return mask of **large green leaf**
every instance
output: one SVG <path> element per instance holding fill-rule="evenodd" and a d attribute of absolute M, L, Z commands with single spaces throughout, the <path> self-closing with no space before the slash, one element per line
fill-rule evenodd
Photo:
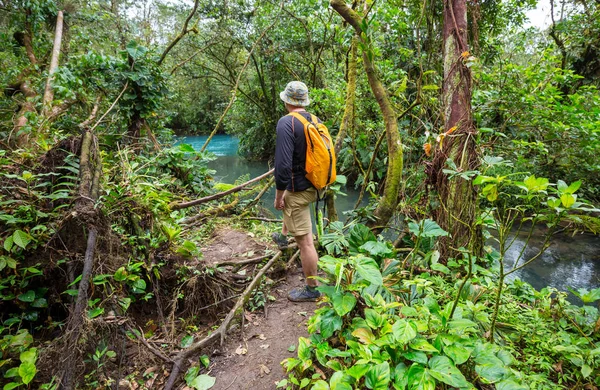
<path fill-rule="evenodd" d="M 454 364 L 458 365 L 462 364 L 468 360 L 470 356 L 470 351 L 463 346 L 459 344 L 451 344 L 443 347 L 444 352 L 447 356 L 451 358 Z"/>
<path fill-rule="evenodd" d="M 350 293 L 334 293 L 332 297 L 332 304 L 335 311 L 339 316 L 343 316 L 350 312 L 355 306 L 357 301 L 355 296 Z"/>
<path fill-rule="evenodd" d="M 26 302 L 31 303 L 35 301 L 35 292 L 31 290 L 30 290 L 25 293 L 18 295 L 17 299 L 23 302 Z"/>
<path fill-rule="evenodd" d="M 417 336 L 417 328 L 416 324 L 412 321 L 408 321 L 404 319 L 399 319 L 392 327 L 393 335 L 398 342 L 404 345 L 413 339 Z"/>
<path fill-rule="evenodd" d="M 24 362 L 19 366 L 19 370 L 18 371 L 21 378 L 24 384 L 29 384 L 33 379 L 37 371 L 35 364 L 34 364 L 30 362 Z"/>
<path fill-rule="evenodd" d="M 350 383 L 351 378 L 350 378 L 341 371 L 337 371 L 331 376 L 329 385 L 331 390 L 352 390 L 352 387 Z"/>
<path fill-rule="evenodd" d="M 495 384 L 496 388 L 496 390 L 527 390 L 530 388 L 528 387 L 520 384 L 511 379 L 507 379 L 499 382 Z"/>
<path fill-rule="evenodd" d="M 471 385 L 459 370 L 452 363 L 448 357 L 438 355 L 432 357 L 429 361 L 430 373 L 435 379 L 454 387 L 466 387 Z"/>
<path fill-rule="evenodd" d="M 431 237 L 447 236 L 450 234 L 442 229 L 435 221 L 428 219 L 421 221 L 418 224 L 413 222 L 409 223 L 409 231 L 416 236 L 426 237 L 430 238 Z"/>
<path fill-rule="evenodd" d="M 385 243 L 377 241 L 368 241 L 359 248 L 360 251 L 368 254 L 374 257 L 379 258 L 383 258 L 391 256 L 393 252 Z"/>
<path fill-rule="evenodd" d="M 35 364 L 36 361 L 38 356 L 38 352 L 37 348 L 32 348 L 26 351 L 25 351 L 20 354 L 20 361 L 23 363 L 30 363 Z"/>
<path fill-rule="evenodd" d="M 23 249 L 25 249 L 30 242 L 31 242 L 32 238 L 29 234 L 21 230 L 16 230 L 13 234 L 12 236 L 14 244 L 18 246 Z"/>
<path fill-rule="evenodd" d="M 365 320 L 367 324 L 370 328 L 374 330 L 378 329 L 383 326 L 383 325 L 386 321 L 384 316 L 380 314 L 375 310 L 370 308 L 368 308 L 364 310 L 365 318 Z"/>
<path fill-rule="evenodd" d="M 436 348 L 424 339 L 420 338 L 415 340 L 410 343 L 410 347 L 413 349 L 424 352 L 439 352 Z"/>
<path fill-rule="evenodd" d="M 377 241 L 375 236 L 368 227 L 362 224 L 356 224 L 350 228 L 348 242 L 350 251 L 354 253 L 358 252 L 360 247 L 367 242 L 372 241 Z"/>
<path fill-rule="evenodd" d="M 147 48 L 144 47 L 137 44 L 138 43 L 132 40 L 127 45 L 126 49 L 130 56 L 135 60 L 137 60 L 141 58 L 147 52 Z"/>
<path fill-rule="evenodd" d="M 427 390 L 435 390 L 436 383 L 434 378 L 430 374 L 428 369 L 416 363 L 414 363 L 410 368 L 407 374 L 406 373 L 408 385 L 410 389 Z"/>
<path fill-rule="evenodd" d="M 311 342 L 308 338 L 302 337 L 301 336 L 298 340 L 298 358 L 302 360 L 302 361 L 306 361 L 311 359 L 311 350 L 310 348 Z"/>
<path fill-rule="evenodd" d="M 363 364 L 356 364 L 358 365 L 354 365 L 346 371 L 347 374 L 351 376 L 357 381 L 361 379 L 366 373 L 369 369 L 369 365 Z"/>
<path fill-rule="evenodd" d="M 379 390 L 387 390 L 390 379 L 390 368 L 388 362 L 384 362 L 375 366 L 371 367 L 365 376 L 365 384 L 368 389 Z"/>
<path fill-rule="evenodd" d="M 364 279 L 371 283 L 372 285 L 379 286 L 383 284 L 383 279 L 376 262 L 372 259 L 367 257 L 356 257 L 355 260 L 355 267 L 358 274 Z"/>
<path fill-rule="evenodd" d="M 503 379 L 507 373 L 504 362 L 494 356 L 490 354 L 486 354 L 483 356 L 478 356 L 476 359 L 476 363 L 475 370 L 479 376 L 483 379 L 488 383 L 495 383 Z"/>
<path fill-rule="evenodd" d="M 216 381 L 216 378 L 208 375 L 202 374 L 197 377 L 190 383 L 190 387 L 191 387 L 197 390 L 207 390 L 213 387 Z"/>
<path fill-rule="evenodd" d="M 329 310 L 320 315 L 318 323 L 319 329 L 322 337 L 326 339 L 331 337 L 335 331 L 341 330 L 342 324 L 342 318 L 336 314 L 335 310 Z"/>

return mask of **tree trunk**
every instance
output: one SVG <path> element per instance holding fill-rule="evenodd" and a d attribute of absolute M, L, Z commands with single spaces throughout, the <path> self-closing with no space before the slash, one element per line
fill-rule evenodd
<path fill-rule="evenodd" d="M 362 19 L 360 15 L 346 5 L 343 0 L 331 0 L 330 4 L 355 30 L 364 45 L 362 56 L 365 70 L 369 84 L 382 113 L 386 135 L 388 151 L 388 165 L 383 194 L 374 213 L 375 221 L 370 223 L 371 226 L 385 226 L 394 213 L 398 202 L 403 166 L 403 153 L 401 141 L 398 130 L 396 115 L 387 92 L 378 77 L 376 67 L 372 61 L 373 53 L 368 43 L 362 37 L 363 31 L 361 27 Z"/>
<path fill-rule="evenodd" d="M 48 111 L 49 107 L 54 97 L 52 87 L 52 83 L 54 78 L 54 74 L 58 67 L 60 54 L 63 31 L 63 11 L 59 11 L 57 17 L 55 34 L 51 60 L 50 66 L 48 74 L 48 78 L 46 83 L 45 90 L 43 98 L 43 110 L 44 116 Z"/>
<path fill-rule="evenodd" d="M 346 96 L 344 112 L 339 131 L 336 137 L 334 149 L 337 156 L 340 152 L 347 133 L 353 134 L 355 125 L 355 110 L 356 90 L 357 68 L 357 51 L 358 39 L 355 35 L 352 39 L 348 59 Z M 332 190 L 328 190 L 326 200 L 327 213 L 329 222 L 334 222 L 339 220 L 335 206 L 335 194 Z"/>
<path fill-rule="evenodd" d="M 437 223 L 452 235 L 447 238 L 442 238 L 438 243 L 442 257 L 447 259 L 458 254 L 457 249 L 463 247 L 471 250 L 475 256 L 480 256 L 482 249 L 482 236 L 480 227 L 476 226 L 477 210 L 477 193 L 471 181 L 457 177 L 451 180 L 442 172 L 450 158 L 461 172 L 477 169 L 479 162 L 476 140 L 476 129 L 473 123 L 471 109 L 471 74 L 465 62 L 469 55 L 467 44 L 467 9 L 465 0 L 446 0 L 444 10 L 443 40 L 444 44 L 444 78 L 442 96 L 445 133 L 440 136 L 440 143 L 436 151 L 433 163 L 429 172 L 431 182 L 437 190 L 441 206 L 434 213 Z"/>

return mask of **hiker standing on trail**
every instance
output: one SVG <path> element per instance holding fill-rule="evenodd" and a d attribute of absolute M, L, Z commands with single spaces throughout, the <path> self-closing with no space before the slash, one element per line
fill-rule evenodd
<path fill-rule="evenodd" d="M 310 138 L 305 132 L 305 125 L 320 121 L 306 111 L 305 107 L 309 105 L 308 88 L 304 83 L 297 81 L 288 82 L 285 90 L 279 94 L 289 114 L 281 118 L 276 126 L 277 136 L 275 155 L 275 170 L 276 192 L 274 207 L 283 211 L 283 222 L 282 233 L 274 233 L 273 238 L 282 250 L 287 247 L 287 234 L 292 235 L 298 244 L 303 271 L 306 278 L 306 287 L 292 289 L 288 294 L 288 299 L 292 301 L 314 301 L 320 297 L 320 292 L 316 290 L 317 282 L 313 277 L 317 275 L 317 268 L 318 256 L 313 241 L 312 228 L 309 205 L 317 200 L 318 193 L 316 188 L 306 176 L 307 142 Z M 329 163 L 332 163 L 330 154 Z"/>

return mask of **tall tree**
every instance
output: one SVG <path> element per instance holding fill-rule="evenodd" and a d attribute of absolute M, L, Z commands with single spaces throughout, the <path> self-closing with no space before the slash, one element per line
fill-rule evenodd
<path fill-rule="evenodd" d="M 397 123 L 397 115 L 388 95 L 379 77 L 373 60 L 374 53 L 366 33 L 362 26 L 368 25 L 362 16 L 352 9 L 342 0 L 331 0 L 330 4 L 342 17 L 348 23 L 353 27 L 362 44 L 362 58 L 369 85 L 382 113 L 388 150 L 388 162 L 383 194 L 374 213 L 376 219 L 373 225 L 378 226 L 386 225 L 397 207 L 403 168 L 403 151 Z"/>
<path fill-rule="evenodd" d="M 472 77 L 467 62 L 470 55 L 467 42 L 467 8 L 465 0 L 445 0 L 444 7 L 443 42 L 444 64 L 444 74 L 442 95 L 444 126 L 444 132 L 439 137 L 434 159 L 429 171 L 430 179 L 436 190 L 439 197 L 440 206 L 435 212 L 435 217 L 439 225 L 450 233 L 450 237 L 439 241 L 441 255 L 446 258 L 454 255 L 456 249 L 463 247 L 471 249 L 475 254 L 479 254 L 482 248 L 481 229 L 476 226 L 477 210 L 477 192 L 471 181 L 458 175 L 451 179 L 443 171 L 447 166 L 459 172 L 475 170 L 478 165 L 478 154 L 476 142 L 476 129 L 473 122 L 471 105 L 472 87 Z"/>

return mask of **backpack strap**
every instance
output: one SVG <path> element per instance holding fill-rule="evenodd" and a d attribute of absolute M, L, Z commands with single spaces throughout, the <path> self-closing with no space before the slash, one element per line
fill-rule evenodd
<path fill-rule="evenodd" d="M 303 116 L 297 112 L 292 112 L 287 115 L 289 115 L 301 121 L 301 123 L 305 126 L 309 125 L 309 121 Z M 312 114 L 311 117 L 312 119 Z"/>

